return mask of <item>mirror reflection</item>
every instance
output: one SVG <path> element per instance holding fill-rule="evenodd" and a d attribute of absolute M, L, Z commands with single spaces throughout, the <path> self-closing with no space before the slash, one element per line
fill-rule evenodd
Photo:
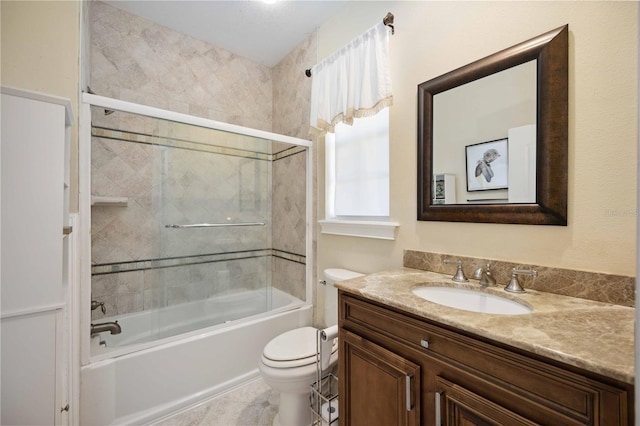
<path fill-rule="evenodd" d="M 537 61 L 533 60 L 525 63 L 433 95 L 433 204 L 477 204 L 536 203 L 536 79 Z"/>

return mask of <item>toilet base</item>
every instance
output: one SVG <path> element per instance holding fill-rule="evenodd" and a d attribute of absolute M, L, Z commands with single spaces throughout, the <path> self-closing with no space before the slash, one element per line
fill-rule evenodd
<path fill-rule="evenodd" d="M 310 426 L 312 422 L 312 416 L 309 399 L 310 397 L 310 392 L 304 393 L 281 393 L 279 410 L 274 419 L 273 424 L 275 426 Z"/>
<path fill-rule="evenodd" d="M 272 425 L 275 426 L 286 426 L 288 425 L 283 425 L 280 421 L 279 413 L 277 413 L 273 421 Z M 301 426 L 312 426 L 310 422 L 309 424 L 303 425 Z"/>

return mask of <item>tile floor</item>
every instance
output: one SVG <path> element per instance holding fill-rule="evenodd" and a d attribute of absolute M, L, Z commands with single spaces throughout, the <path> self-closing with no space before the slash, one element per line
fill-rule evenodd
<path fill-rule="evenodd" d="M 155 423 L 154 426 L 270 426 L 278 410 L 279 398 L 278 392 L 273 391 L 261 378 L 256 380 L 202 404 Z"/>

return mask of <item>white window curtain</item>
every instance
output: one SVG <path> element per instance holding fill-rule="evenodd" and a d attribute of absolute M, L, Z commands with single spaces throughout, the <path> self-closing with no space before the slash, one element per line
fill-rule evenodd
<path fill-rule="evenodd" d="M 335 131 L 335 125 L 341 122 L 352 124 L 354 117 L 366 117 L 374 115 L 384 108 L 393 105 L 389 59 L 389 46 L 390 28 L 381 22 L 312 68 L 312 95 L 310 113 L 311 132 L 320 135 Z"/>

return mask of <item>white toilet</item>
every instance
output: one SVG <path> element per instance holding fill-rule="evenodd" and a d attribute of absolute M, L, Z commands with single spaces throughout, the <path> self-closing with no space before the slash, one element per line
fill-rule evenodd
<path fill-rule="evenodd" d="M 259 366 L 262 377 L 269 386 L 280 393 L 280 402 L 279 411 L 273 422 L 274 426 L 305 426 L 311 424 L 312 418 L 310 407 L 310 386 L 316 380 L 317 368 L 317 329 L 313 327 L 303 327 L 283 333 L 271 340 L 264 348 Z M 343 269 L 325 269 L 324 278 L 326 282 L 325 293 L 325 322 L 327 327 L 337 325 L 337 290 L 333 284 L 338 281 L 342 281 L 362 276 L 362 274 Z M 323 375 L 331 370 L 337 362 L 337 339 L 335 339 L 331 353 L 330 362 Z"/>

